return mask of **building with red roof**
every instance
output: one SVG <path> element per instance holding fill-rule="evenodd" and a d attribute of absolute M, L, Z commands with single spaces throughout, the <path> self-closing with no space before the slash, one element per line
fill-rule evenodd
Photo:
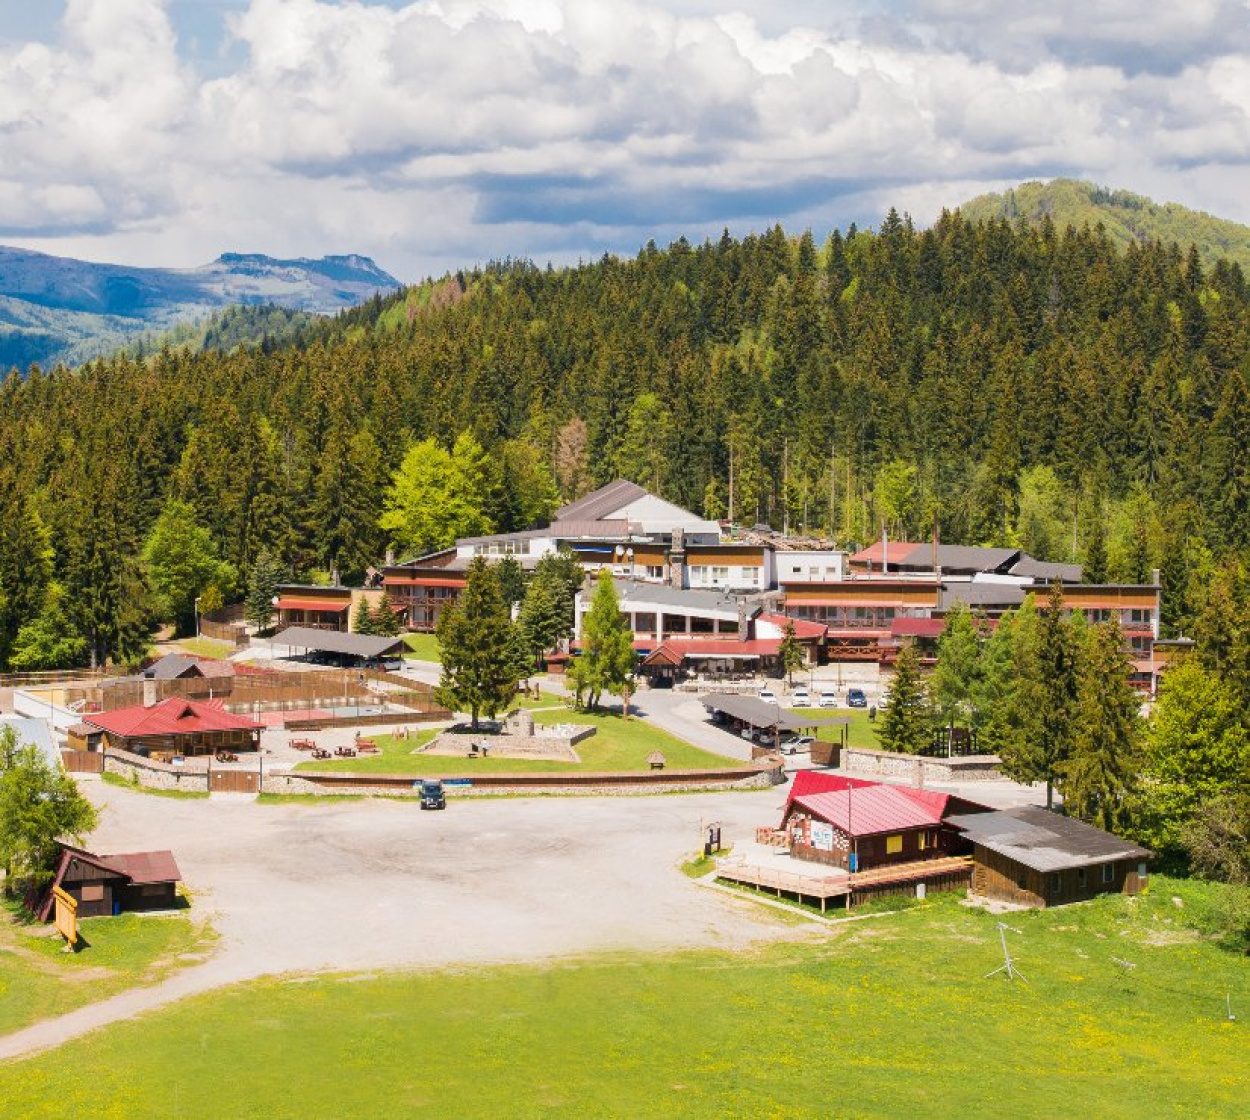
<path fill-rule="evenodd" d="M 813 771 L 803 771 L 797 774 L 783 814 L 781 829 L 790 836 L 791 855 L 857 872 L 890 865 L 970 854 L 972 848 L 960 831 L 947 823 L 948 816 L 989 811 L 988 807 L 944 793 L 845 777 Z"/>
<path fill-rule="evenodd" d="M 221 750 L 236 751 L 253 751 L 258 749 L 262 725 L 248 718 L 227 712 L 219 701 L 198 701 L 172 697 L 153 705 L 122 708 L 111 711 L 84 715 L 84 723 L 101 730 L 107 747 L 145 756 L 160 752 L 182 755 L 203 755 Z"/>
<path fill-rule="evenodd" d="M 62 852 L 51 886 L 59 887 L 78 901 L 77 914 L 79 918 L 112 915 L 122 912 L 174 908 L 177 904 L 177 884 L 182 878 L 172 852 L 167 850 L 107 855 L 98 855 L 63 843 Z M 34 910 L 41 921 L 50 921 L 53 905 L 53 894 L 50 887 Z"/>

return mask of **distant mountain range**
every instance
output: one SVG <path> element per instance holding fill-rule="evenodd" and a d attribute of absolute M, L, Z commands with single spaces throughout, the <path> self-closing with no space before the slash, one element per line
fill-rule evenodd
<path fill-rule="evenodd" d="M 226 253 L 208 265 L 190 269 L 137 268 L 88 262 L 0 246 L 0 368 L 26 368 L 29 364 L 78 363 L 116 350 L 143 336 L 157 335 L 231 305 L 268 305 L 311 314 L 331 314 L 401 287 L 398 281 L 367 257 L 355 255 L 283 260 L 256 254 Z"/>
<path fill-rule="evenodd" d="M 993 218 L 1024 219 L 1037 225 L 1048 215 L 1058 230 L 1102 223 L 1112 240 L 1126 246 L 1131 241 L 1155 240 L 1167 243 L 1176 242 L 1184 253 L 1192 243 L 1197 247 L 1204 264 L 1208 267 L 1222 256 L 1235 261 L 1250 275 L 1250 227 L 1174 203 L 1158 203 L 1125 190 L 1111 190 L 1086 181 L 1057 179 L 1045 183 L 1032 181 L 1002 193 L 981 195 L 958 207 L 964 219 L 976 222 Z"/>

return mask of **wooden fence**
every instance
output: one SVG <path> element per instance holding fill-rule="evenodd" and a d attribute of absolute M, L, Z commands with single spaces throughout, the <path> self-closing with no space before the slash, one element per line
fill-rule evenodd
<path fill-rule="evenodd" d="M 61 753 L 62 763 L 66 771 L 73 773 L 102 773 L 104 769 L 104 753 L 67 749 L 63 749 Z"/>

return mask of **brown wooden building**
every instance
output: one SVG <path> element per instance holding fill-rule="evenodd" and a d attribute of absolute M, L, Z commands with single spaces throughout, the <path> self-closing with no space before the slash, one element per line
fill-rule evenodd
<path fill-rule="evenodd" d="M 227 712 L 218 701 L 203 702 L 171 697 L 154 705 L 123 708 L 112 711 L 84 715 L 83 724 L 100 729 L 107 747 L 146 756 L 210 754 L 220 750 L 237 751 L 258 751 L 262 725 L 250 719 Z"/>
<path fill-rule="evenodd" d="M 961 831 L 973 848 L 974 862 L 972 892 L 984 897 L 1030 907 L 1042 907 L 1087 900 L 1106 893 L 1136 894 L 1147 884 L 1149 851 L 1117 836 L 1073 818 L 1062 816 L 1040 807 L 1023 807 L 973 815 L 950 817 L 949 824 Z"/>
<path fill-rule="evenodd" d="M 67 845 L 62 845 L 62 854 L 51 885 L 64 890 L 78 901 L 77 916 L 81 918 L 113 915 L 121 912 L 171 909 L 177 905 L 177 886 L 181 876 L 172 853 L 168 850 L 110 855 L 98 855 Z M 41 921 L 51 920 L 54 897 L 50 888 L 35 911 Z"/>

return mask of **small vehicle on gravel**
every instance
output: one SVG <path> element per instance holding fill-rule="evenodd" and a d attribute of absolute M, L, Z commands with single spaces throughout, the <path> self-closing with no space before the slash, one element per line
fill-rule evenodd
<path fill-rule="evenodd" d="M 758 699 L 763 702 L 770 703 L 777 703 L 777 696 L 774 690 L 769 687 L 762 688 L 758 695 Z"/>
<path fill-rule="evenodd" d="M 783 754 L 792 755 L 809 751 L 813 740 L 813 736 L 799 735 L 791 735 L 781 739 L 780 749 Z"/>
<path fill-rule="evenodd" d="M 438 780 L 422 780 L 419 793 L 421 809 L 441 810 L 446 808 L 445 790 L 442 782 Z"/>
<path fill-rule="evenodd" d="M 818 705 L 821 708 L 833 708 L 837 707 L 837 699 L 836 692 L 832 689 L 825 689 L 819 694 Z"/>

